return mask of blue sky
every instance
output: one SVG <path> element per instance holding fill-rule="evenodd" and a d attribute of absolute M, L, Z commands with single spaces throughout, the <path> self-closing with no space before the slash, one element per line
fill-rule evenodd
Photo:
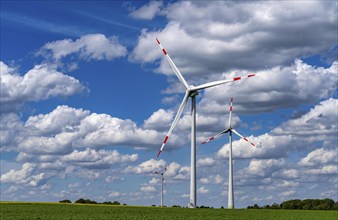
<path fill-rule="evenodd" d="M 1 201 L 56 201 L 67 199 L 89 198 L 100 202 L 117 200 L 123 203 L 138 205 L 160 204 L 160 179 L 150 173 L 168 166 L 164 204 L 186 206 L 189 200 L 190 138 L 190 103 L 185 111 L 160 158 L 155 158 L 184 95 L 184 90 L 154 39 L 158 37 L 189 84 L 198 84 L 255 73 L 256 77 L 208 89 L 200 93 L 197 100 L 197 139 L 199 143 L 223 130 L 228 122 L 229 97 L 234 97 L 233 127 L 258 145 L 255 149 L 238 138 L 233 142 L 235 207 L 245 207 L 256 203 L 262 205 L 297 198 L 330 198 L 337 200 L 337 9 L 337 2 L 331 1 L 236 2 L 142 1 L 133 2 L 103 1 L 48 2 L 34 1 L 1 1 L 1 129 Z M 206 145 L 197 144 L 197 205 L 220 207 L 227 204 L 228 137 L 224 136 Z"/>

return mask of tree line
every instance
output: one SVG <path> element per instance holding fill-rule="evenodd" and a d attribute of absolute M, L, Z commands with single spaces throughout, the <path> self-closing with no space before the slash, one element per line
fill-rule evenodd
<path fill-rule="evenodd" d="M 114 205 L 121 205 L 121 203 L 117 201 L 112 201 L 114 202 L 108 201 L 107 201 L 100 203 L 93 200 L 80 198 L 80 199 L 77 200 L 73 203 L 80 204 L 97 204 Z M 67 199 L 59 201 L 59 203 L 71 203 L 73 202 Z M 127 204 L 122 204 L 125 205 Z"/>
<path fill-rule="evenodd" d="M 285 201 L 280 204 L 276 203 L 274 203 L 271 205 L 265 205 L 261 207 L 259 205 L 255 204 L 253 206 L 249 206 L 246 208 L 251 209 L 287 209 L 308 210 L 338 210 L 338 203 L 331 199 L 327 198 L 325 199 L 305 199 L 303 200 L 297 199 Z"/>
<path fill-rule="evenodd" d="M 296 199 L 285 201 L 279 204 L 278 203 L 274 203 L 270 205 L 258 206 L 260 205 L 255 204 L 252 206 L 248 206 L 247 209 L 286 209 L 309 210 L 338 210 L 338 201 L 336 202 L 331 199 L 327 198 L 325 199 L 303 199 L 305 200 Z M 99 203 L 93 200 L 80 198 L 73 203 L 78 204 L 94 204 L 117 205 L 121 205 L 121 203 L 117 201 L 104 201 L 106 202 Z M 71 201 L 67 199 L 59 201 L 59 203 L 72 203 L 72 201 Z M 195 208 L 210 208 L 212 209 L 214 207 L 203 206 L 204 205 Z M 187 207 L 182 207 L 178 205 L 173 205 L 172 207 L 181 208 L 185 208 Z M 223 206 L 220 208 L 224 208 Z M 125 205 L 127 204 L 122 204 Z M 154 206 L 156 205 L 151 205 Z"/>

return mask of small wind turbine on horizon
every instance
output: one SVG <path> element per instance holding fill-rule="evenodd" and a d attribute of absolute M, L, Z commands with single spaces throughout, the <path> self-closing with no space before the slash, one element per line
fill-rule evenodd
<path fill-rule="evenodd" d="M 187 103 L 189 97 L 191 97 L 192 102 L 191 107 L 191 148 L 190 185 L 190 202 L 188 205 L 189 208 L 196 208 L 196 96 L 198 95 L 198 91 L 204 89 L 235 81 L 237 81 L 246 78 L 255 76 L 255 74 L 250 74 L 246 76 L 242 77 L 236 77 L 232 79 L 216 81 L 208 83 L 203 84 L 198 86 L 188 85 L 184 78 L 172 60 L 167 52 L 163 47 L 158 39 L 156 38 L 158 44 L 171 66 L 171 67 L 180 81 L 184 86 L 186 90 L 185 95 L 181 103 L 177 113 L 171 126 L 167 134 L 164 139 L 163 143 L 157 155 L 158 158 L 162 151 L 168 140 L 168 139 L 179 120 L 181 115 L 183 112 Z"/>
<path fill-rule="evenodd" d="M 230 101 L 229 120 L 229 124 L 228 122 L 229 127 L 223 131 L 216 135 L 201 143 L 204 144 L 205 144 L 224 134 L 229 133 L 229 175 L 228 194 L 228 209 L 233 209 L 234 207 L 234 200 L 233 181 L 233 168 L 232 149 L 232 133 L 234 133 L 240 137 L 241 138 L 248 142 L 253 146 L 255 146 L 255 144 L 251 142 L 246 138 L 244 137 L 233 128 L 232 128 L 231 124 L 232 114 L 232 106 L 233 98 L 231 98 Z"/>
<path fill-rule="evenodd" d="M 164 174 L 167 169 L 167 167 L 165 167 L 161 172 L 155 171 L 150 172 L 153 174 L 156 174 L 161 175 L 161 202 L 160 206 L 163 207 L 163 192 L 165 181 Z"/>

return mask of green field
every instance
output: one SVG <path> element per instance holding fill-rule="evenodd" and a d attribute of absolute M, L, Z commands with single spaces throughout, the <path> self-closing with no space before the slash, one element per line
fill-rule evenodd
<path fill-rule="evenodd" d="M 210 219 L 259 220 L 257 219 L 268 220 L 310 220 L 338 220 L 338 211 L 292 210 L 265 210 L 239 209 L 235 210 L 219 209 L 198 209 L 176 208 L 143 207 L 129 206 L 94 205 L 63 204 L 55 203 L 12 203 L 0 202 L 0 220 L 15 219 L 27 219 L 31 220 L 44 219 L 48 220 L 57 219 L 138 219 L 153 219 L 157 220 L 168 219 L 203 219 L 201 220 Z"/>

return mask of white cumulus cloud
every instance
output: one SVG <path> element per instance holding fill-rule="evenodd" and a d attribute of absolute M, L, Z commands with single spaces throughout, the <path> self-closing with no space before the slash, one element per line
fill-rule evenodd
<path fill-rule="evenodd" d="M 21 166 L 23 167 L 19 170 L 15 170 L 13 169 L 4 174 L 2 174 L 0 179 L 2 183 L 22 184 L 34 187 L 39 186 L 47 177 L 48 176 L 44 173 L 36 173 L 36 164 L 30 163 L 25 163 Z"/>
<path fill-rule="evenodd" d="M 55 60 L 59 60 L 70 55 L 78 55 L 79 59 L 88 60 L 111 60 L 117 58 L 126 56 L 127 50 L 125 46 L 121 45 L 118 41 L 117 37 L 113 36 L 111 37 L 107 37 L 102 34 L 89 34 L 83 36 L 76 40 L 68 39 L 61 40 L 50 42 L 46 44 L 42 47 L 38 53 L 39 55 L 46 56 L 51 55 Z"/>
<path fill-rule="evenodd" d="M 129 163 L 134 162 L 138 159 L 138 155 L 137 154 L 125 155 L 121 154 L 116 150 L 111 151 L 107 150 L 101 150 L 95 151 L 97 150 L 87 148 L 86 150 L 82 151 L 80 151 L 76 150 L 71 153 L 67 155 L 63 156 L 62 160 L 73 165 L 77 165 L 81 167 L 90 168 L 107 168 L 111 167 L 112 164 L 123 163 Z"/>
<path fill-rule="evenodd" d="M 37 65 L 32 69 L 23 75 L 17 73 L 14 68 L 9 67 L 0 60 L 0 79 L 1 87 L 0 98 L 1 114 L 5 113 L 14 112 L 26 102 L 39 101 L 48 99 L 54 97 L 65 97 L 70 96 L 84 92 L 87 90 L 78 80 L 73 77 L 64 74 L 45 64 Z"/>
<path fill-rule="evenodd" d="M 198 188 L 197 192 L 203 194 L 207 193 L 210 191 L 206 188 L 204 187 L 206 186 L 201 186 L 203 187 Z"/>
<path fill-rule="evenodd" d="M 308 153 L 308 155 L 300 160 L 299 165 L 304 166 L 322 166 L 329 163 L 333 163 L 337 164 L 337 150 L 335 149 L 327 150 L 329 149 L 320 148 Z"/>
<path fill-rule="evenodd" d="M 162 4 L 163 4 L 162 1 L 151 1 L 145 5 L 141 7 L 136 10 L 132 11 L 129 15 L 133 18 L 138 19 L 150 20 L 152 19 L 160 12 Z"/>
<path fill-rule="evenodd" d="M 141 186 L 140 191 L 141 189 L 141 192 L 149 193 L 157 191 L 156 190 L 156 188 L 152 186 Z"/>

